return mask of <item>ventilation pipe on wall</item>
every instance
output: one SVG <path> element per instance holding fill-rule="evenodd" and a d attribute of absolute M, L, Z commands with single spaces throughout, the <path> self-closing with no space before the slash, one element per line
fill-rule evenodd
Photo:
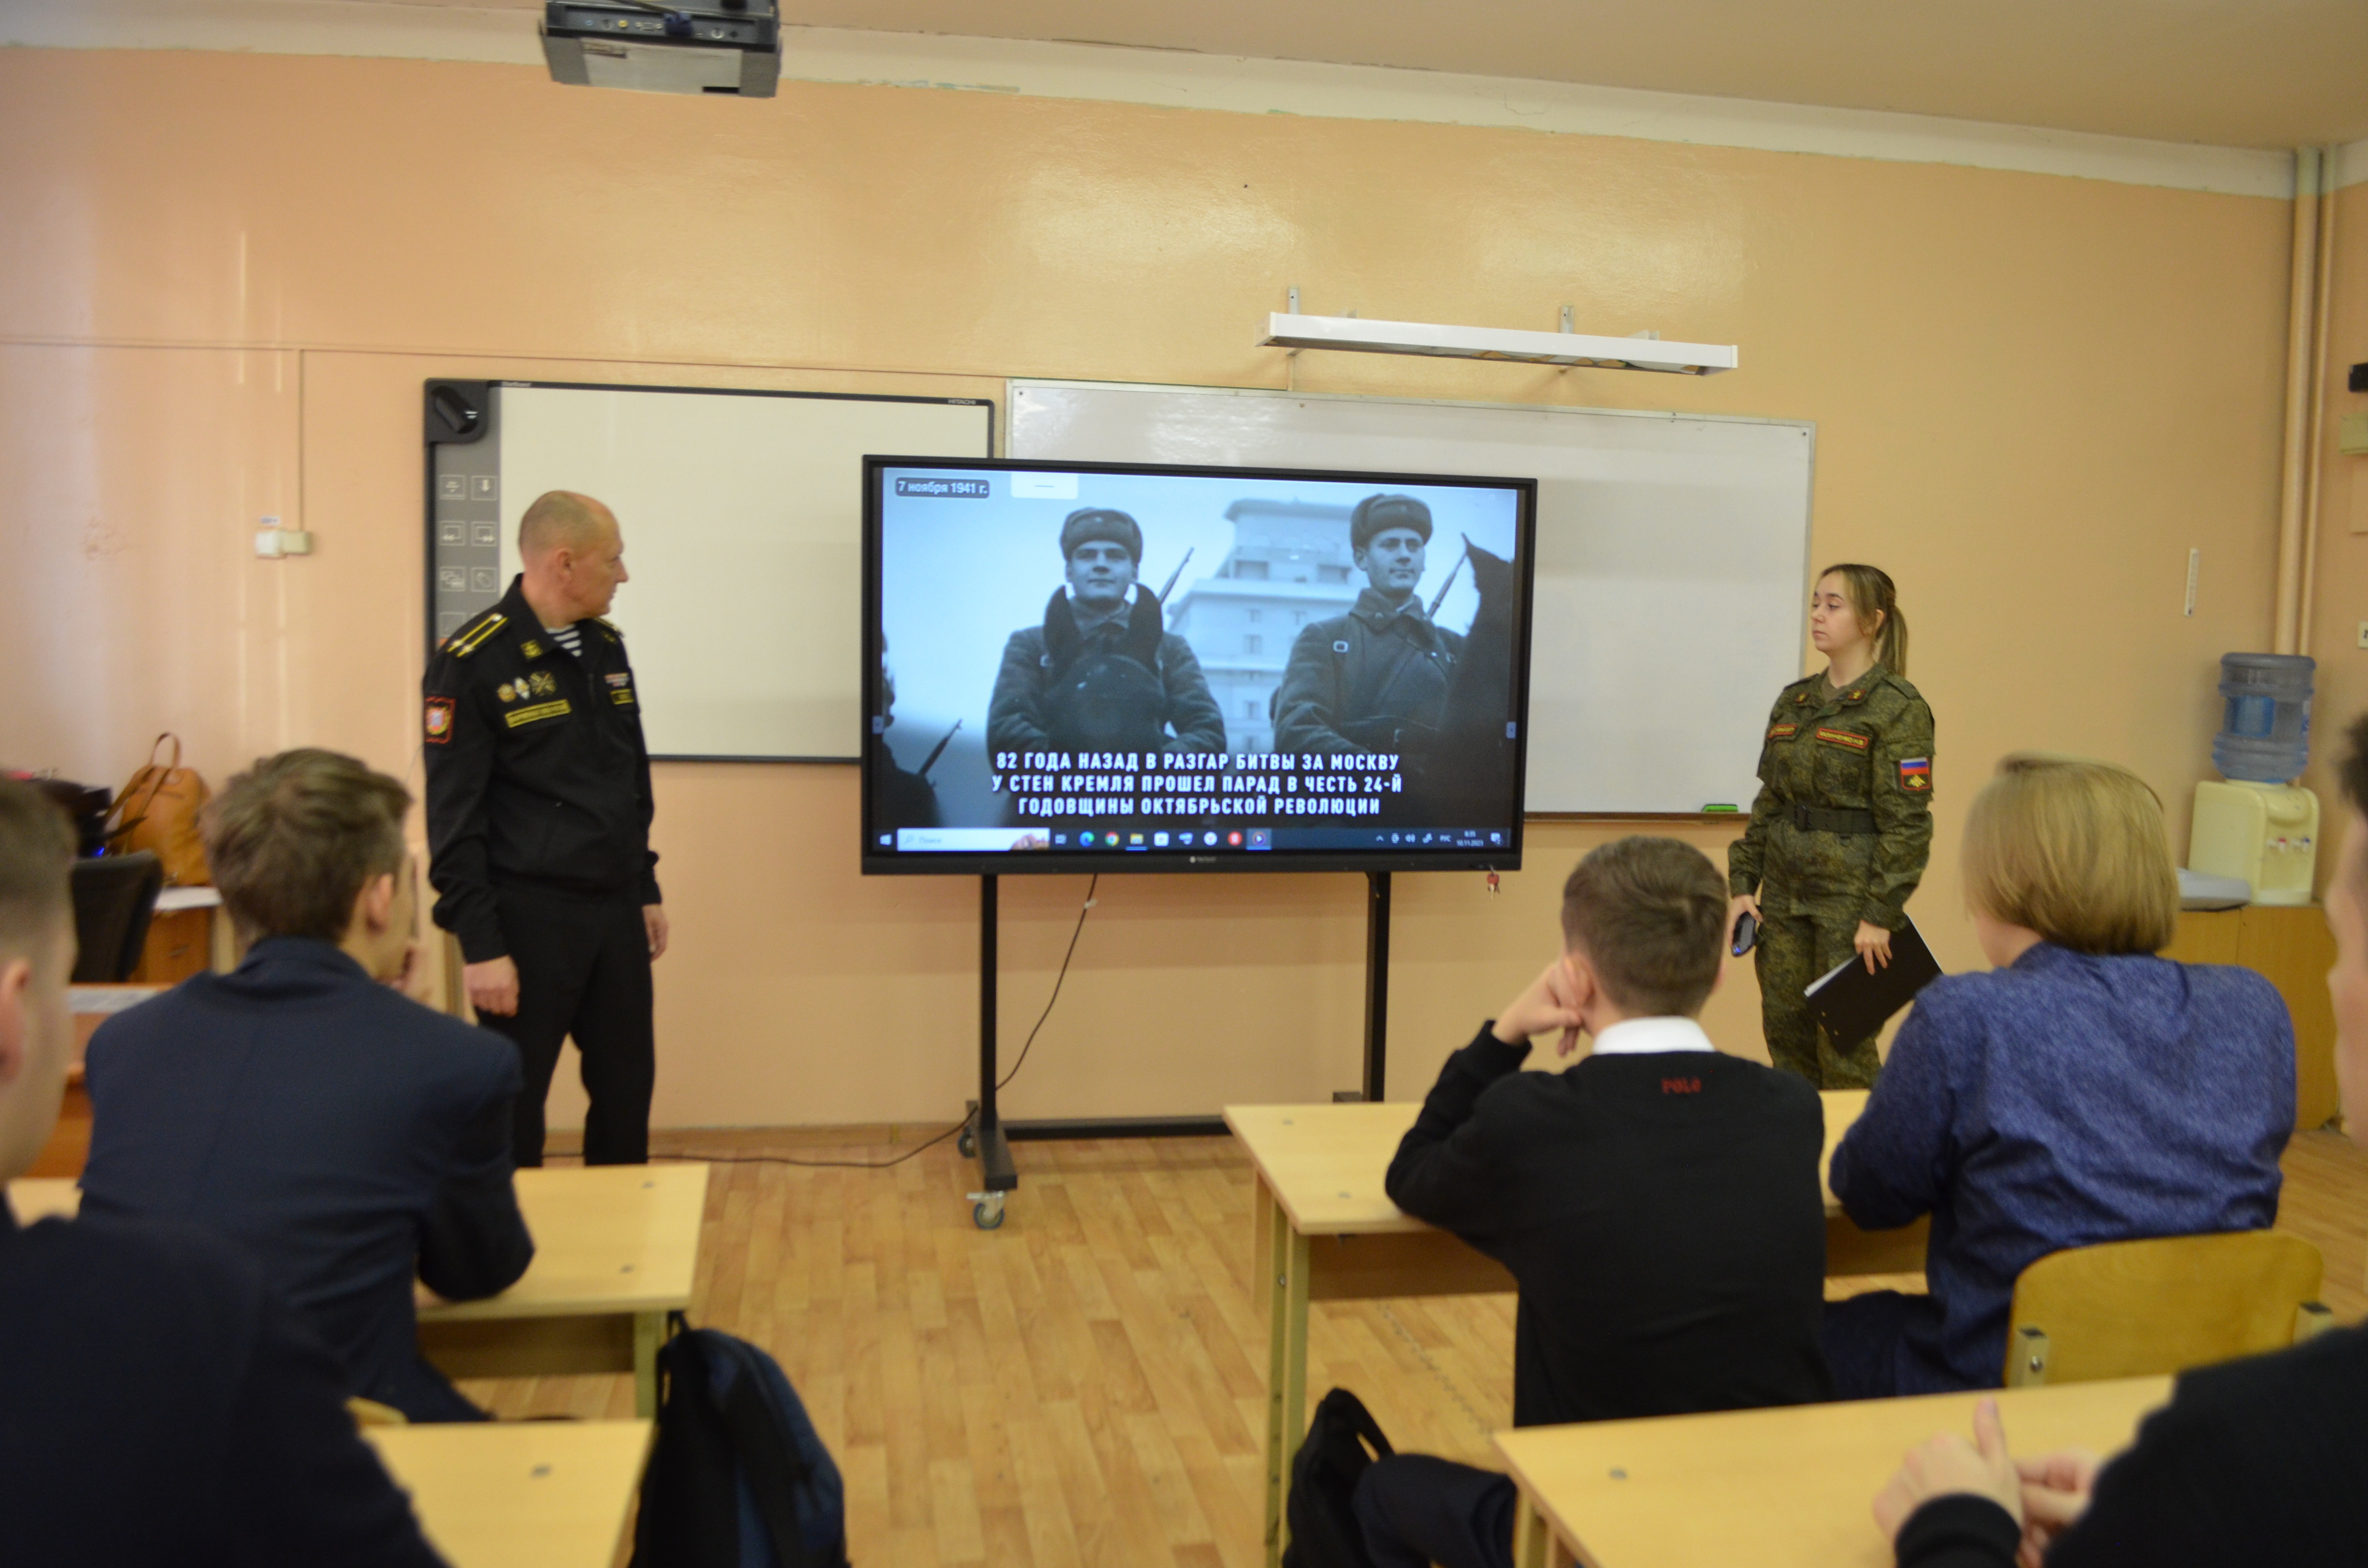
<path fill-rule="evenodd" d="M 2312 644 L 2316 576 L 2323 505 L 2324 453 L 2330 325 L 2333 306 L 2338 174 L 2336 147 L 2321 151 L 2318 161 L 2316 277 L 2313 293 L 2313 343 L 2305 462 L 2304 531 L 2297 616 L 2297 652 L 2307 652 Z"/>
<path fill-rule="evenodd" d="M 2289 301 L 2289 328 L 2273 651 L 2282 653 L 2302 653 L 2308 615 L 2307 591 L 2316 530 L 2314 527 L 2316 428 L 2319 395 L 2317 361 L 2324 351 L 2319 282 L 2322 271 L 2324 170 L 2327 161 L 2318 148 L 2299 148 L 2294 153 L 2294 188 Z"/>

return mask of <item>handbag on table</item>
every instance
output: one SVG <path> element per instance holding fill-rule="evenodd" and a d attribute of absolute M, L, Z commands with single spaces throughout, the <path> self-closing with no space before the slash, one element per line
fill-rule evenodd
<path fill-rule="evenodd" d="M 199 814 L 211 793 L 197 771 L 180 767 L 182 743 L 169 731 L 155 738 L 148 762 L 136 771 L 115 799 L 109 810 L 107 839 L 109 855 L 148 850 L 159 857 L 168 885 L 202 885 L 211 881 L 211 872 L 199 831 Z M 170 762 L 159 767 L 156 753 L 167 740 L 173 744 Z"/>

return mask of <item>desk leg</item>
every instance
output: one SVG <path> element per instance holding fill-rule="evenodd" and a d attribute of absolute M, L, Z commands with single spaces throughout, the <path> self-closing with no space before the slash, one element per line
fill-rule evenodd
<path fill-rule="evenodd" d="M 1269 1349 L 1268 1416 L 1266 1436 L 1265 1562 L 1269 1568 L 1278 1568 L 1287 1536 L 1283 1512 L 1290 1463 L 1306 1424 L 1305 1391 L 1310 1250 L 1309 1239 L 1297 1233 L 1263 1181 L 1259 1181 L 1258 1201 L 1266 1210 L 1258 1228 L 1266 1244 L 1259 1261 L 1266 1282 Z"/>
<path fill-rule="evenodd" d="M 643 1419 L 655 1419 L 658 1413 L 657 1352 L 665 1341 L 665 1313 L 661 1312 L 634 1313 L 632 1322 L 633 1346 L 632 1349 L 636 1415 Z"/>
<path fill-rule="evenodd" d="M 1546 1568 L 1550 1531 L 1545 1520 L 1525 1491 L 1520 1496 L 1516 1512 L 1512 1556 L 1515 1568 Z"/>

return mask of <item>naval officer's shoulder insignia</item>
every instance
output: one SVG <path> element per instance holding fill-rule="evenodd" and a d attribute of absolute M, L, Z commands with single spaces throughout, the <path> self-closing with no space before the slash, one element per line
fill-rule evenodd
<path fill-rule="evenodd" d="M 508 617 L 497 610 L 489 610 L 477 619 L 465 624 L 445 642 L 444 651 L 456 658 L 465 659 L 473 653 L 507 625 Z"/>

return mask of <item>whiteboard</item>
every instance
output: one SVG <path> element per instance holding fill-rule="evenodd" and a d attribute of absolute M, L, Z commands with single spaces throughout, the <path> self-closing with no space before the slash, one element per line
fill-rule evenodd
<path fill-rule="evenodd" d="M 1539 482 L 1537 563 L 1532 617 L 1526 808 L 1531 812 L 1663 813 L 1750 806 L 1767 713 L 1779 688 L 1800 676 L 1805 622 L 1814 426 L 1803 422 L 1162 386 L 1012 381 L 1007 455 L 1030 459 L 1272 466 L 1536 478 Z"/>
<path fill-rule="evenodd" d="M 500 582 L 518 571 L 518 521 L 534 498 L 552 488 L 579 491 L 606 502 L 619 517 L 629 575 L 607 618 L 624 633 L 639 687 L 645 740 L 653 756 L 711 760 L 856 760 L 860 753 L 864 681 L 860 646 L 862 462 L 864 455 L 991 456 L 993 407 L 988 402 L 502 382 L 495 413 L 499 446 Z"/>

